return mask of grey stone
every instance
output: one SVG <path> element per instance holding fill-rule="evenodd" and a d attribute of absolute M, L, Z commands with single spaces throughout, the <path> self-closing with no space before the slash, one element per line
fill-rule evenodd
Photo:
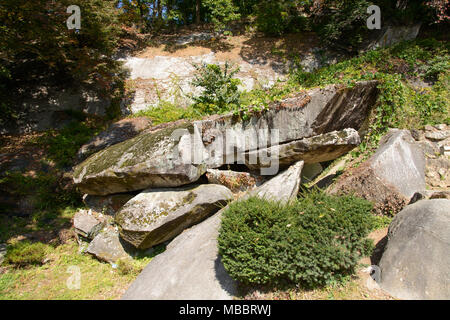
<path fill-rule="evenodd" d="M 141 190 L 148 188 L 169 187 L 175 187 L 188 184 L 196 181 L 205 173 L 206 167 L 201 164 L 197 165 L 184 161 L 186 153 L 190 156 L 193 148 L 190 144 L 190 133 L 194 133 L 194 127 L 190 124 L 184 124 L 166 128 L 154 132 L 143 133 L 131 139 L 109 147 L 93 155 L 74 168 L 74 181 L 82 193 L 94 195 L 103 195 Z"/>
<path fill-rule="evenodd" d="M 450 130 L 446 130 L 448 131 L 444 131 L 430 132 L 428 131 L 425 133 L 425 137 L 430 140 L 435 141 L 441 141 L 447 139 L 449 136 L 450 138 Z"/>
<path fill-rule="evenodd" d="M 87 194 L 83 196 L 83 201 L 86 206 L 92 210 L 98 213 L 106 214 L 112 216 L 114 216 L 117 212 L 122 206 L 137 194 L 116 194 L 104 196 L 99 196 L 87 195 Z"/>
<path fill-rule="evenodd" d="M 248 152 L 246 155 L 246 163 L 248 167 L 254 170 L 263 167 L 271 167 L 274 158 L 278 159 L 280 167 L 285 167 L 302 159 L 305 163 L 313 163 L 329 161 L 337 158 L 348 152 L 360 144 L 360 137 L 356 130 L 350 128 L 339 131 L 335 131 L 312 137 L 299 140 L 260 150 Z"/>
<path fill-rule="evenodd" d="M 74 217 L 74 221 L 73 225 L 76 233 L 86 238 L 93 239 L 103 227 L 104 223 L 98 220 L 89 212 L 85 210 L 81 210 L 76 213 Z"/>
<path fill-rule="evenodd" d="M 179 234 L 185 229 L 200 222 L 217 211 L 229 201 L 233 199 L 233 195 L 229 189 L 221 185 L 207 184 L 193 187 L 178 188 L 170 189 L 150 189 L 141 193 L 126 203 L 122 209 L 116 215 L 115 220 L 119 227 L 122 238 L 136 247 L 136 248 L 143 249 L 149 248 L 173 238 Z"/>
<path fill-rule="evenodd" d="M 143 117 L 136 118 L 124 119 L 112 124 L 108 129 L 102 132 L 96 136 L 87 143 L 81 147 L 77 155 L 78 159 L 82 160 L 86 158 L 90 155 L 112 145 L 119 143 L 134 137 L 146 129 L 150 128 L 152 123 L 150 119 Z"/>
<path fill-rule="evenodd" d="M 230 277 L 225 270 L 218 254 L 217 240 L 221 217 L 225 208 L 201 223 L 185 231 L 171 242 L 163 253 L 156 256 L 130 286 L 122 297 L 123 300 L 231 300 L 237 293 L 237 285 Z"/>
<path fill-rule="evenodd" d="M 278 130 L 278 138 L 275 144 L 281 145 L 335 131 L 340 131 L 350 128 L 359 131 L 363 126 L 378 96 L 377 81 L 365 81 L 357 83 L 351 88 L 335 85 L 314 89 L 300 93 L 295 96 L 273 104 L 269 106 L 269 110 L 260 114 L 251 115 L 247 121 L 240 121 L 232 114 L 210 117 L 212 118 L 197 123 L 201 130 L 203 142 L 206 150 L 211 156 L 208 165 L 212 167 L 218 167 L 224 164 L 235 162 L 239 154 L 260 149 L 271 148 L 273 139 L 273 129 Z M 223 150 L 223 152 L 217 154 L 217 150 Z M 226 137 L 226 143 L 225 147 L 223 142 Z"/>
<path fill-rule="evenodd" d="M 362 197 L 373 202 L 375 206 L 375 210 L 380 214 L 394 214 L 402 209 L 410 200 L 416 192 L 420 192 L 426 190 L 425 179 L 425 158 L 422 150 L 411 136 L 410 132 L 406 130 L 402 130 L 392 129 L 381 139 L 379 148 L 371 158 L 358 167 L 348 170 L 337 179 L 336 183 L 329 187 L 328 192 L 332 194 L 344 194 L 353 193 L 358 196 Z"/>
<path fill-rule="evenodd" d="M 405 41 L 412 40 L 416 38 L 420 30 L 421 24 L 417 24 L 413 25 L 401 25 L 395 26 L 389 25 L 383 28 L 380 33 L 379 37 L 375 40 L 366 45 L 366 50 L 371 50 L 382 47 L 388 47 L 396 44 L 400 42 Z"/>
<path fill-rule="evenodd" d="M 402 299 L 450 299 L 450 207 L 450 200 L 444 199 L 436 199 L 434 200 L 423 200 L 407 207 L 397 214 L 389 227 L 387 246 L 380 261 L 381 276 L 380 287 L 395 297 Z"/>
<path fill-rule="evenodd" d="M 126 251 L 130 251 L 129 245 L 128 245 L 119 237 L 119 233 L 112 230 L 107 230 L 98 234 L 90 243 L 87 249 L 87 252 L 95 256 L 100 260 L 105 261 L 109 263 L 116 263 L 120 259 L 126 259 L 132 256 Z"/>
<path fill-rule="evenodd" d="M 268 200 L 275 201 L 288 202 L 293 199 L 295 199 L 299 191 L 300 186 L 301 182 L 301 175 L 304 164 L 302 160 L 293 165 L 283 172 L 274 177 L 256 189 L 249 192 L 245 197 L 254 196 Z"/>

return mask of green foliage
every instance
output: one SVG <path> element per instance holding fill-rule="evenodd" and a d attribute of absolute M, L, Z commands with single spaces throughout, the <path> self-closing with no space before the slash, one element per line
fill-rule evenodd
<path fill-rule="evenodd" d="M 377 145 L 380 138 L 390 127 L 403 128 L 421 127 L 428 124 L 449 123 L 450 87 L 448 61 L 448 44 L 431 39 L 426 39 L 400 43 L 395 47 L 375 50 L 342 62 L 322 68 L 312 73 L 308 73 L 298 70 L 292 74 L 291 80 L 300 84 L 305 87 L 323 86 L 328 84 L 341 83 L 350 86 L 357 81 L 366 80 L 379 80 L 380 95 L 371 120 L 369 133 L 356 152 L 373 150 Z M 432 78 L 437 79 L 430 87 L 418 90 L 409 82 L 412 77 L 426 82 Z"/>
<path fill-rule="evenodd" d="M 166 101 L 162 101 L 155 107 L 151 107 L 145 110 L 141 110 L 133 115 L 135 117 L 147 117 L 151 119 L 154 125 L 171 122 L 183 119 L 188 120 L 195 120 L 200 119 L 202 115 L 199 110 L 195 109 L 193 105 L 186 108 L 181 108 L 172 103 Z"/>
<path fill-rule="evenodd" d="M 237 108 L 239 102 L 240 94 L 238 87 L 240 80 L 233 78 L 236 73 L 239 72 L 239 68 L 234 68 L 227 61 L 224 66 L 213 64 L 209 64 L 195 65 L 196 71 L 196 75 L 192 81 L 192 85 L 201 88 L 203 92 L 198 96 L 192 98 L 195 100 L 194 108 L 202 114 L 214 114 L 221 113 L 232 110 Z"/>
<path fill-rule="evenodd" d="M 117 21 L 117 13 L 114 0 L 63 0 L 59 1 L 43 0 L 28 1 L 24 0 L 3 0 L 0 6 L 0 20 L 2 24 L 0 31 L 0 82 L 0 93 L 2 104 L 6 102 L 9 107 L 1 105 L 3 110 L 11 110 L 12 101 L 6 100 L 2 97 L 26 96 L 30 87 L 57 86 L 85 87 L 94 90 L 103 96 L 112 95 L 120 83 L 120 79 L 123 75 L 120 70 L 122 63 L 112 58 L 116 51 L 120 31 Z M 80 6 L 82 14 L 82 23 L 80 31 L 68 30 L 66 22 L 70 15 L 66 11 L 71 4 Z M 6 115 L 2 114 L 0 119 L 5 119 Z"/>
<path fill-rule="evenodd" d="M 76 155 L 81 146 L 86 143 L 96 134 L 100 131 L 100 128 L 93 127 L 84 122 L 73 121 L 61 130 L 48 131 L 38 142 L 48 146 L 48 159 L 54 161 L 60 168 L 72 166 Z"/>
<path fill-rule="evenodd" d="M 362 199 L 351 197 L 332 197 L 319 192 L 313 192 L 292 203 L 287 205 L 254 198 L 232 203 L 224 213 L 218 241 L 219 251 L 226 269 L 232 278 L 246 284 L 265 284 L 274 285 L 293 284 L 311 288 L 342 280 L 348 275 L 353 273 L 360 257 L 370 254 L 373 244 L 366 237 L 373 227 L 374 221 L 371 214 L 372 204 Z"/>
<path fill-rule="evenodd" d="M 372 3 L 366 0 L 346 1 L 337 1 L 330 0 L 325 1 L 324 8 L 315 16 L 318 32 L 324 44 L 335 47 L 344 48 L 347 50 L 353 51 L 362 41 L 368 32 L 366 21 L 368 17 L 367 9 Z"/>
<path fill-rule="evenodd" d="M 202 4 L 207 10 L 207 17 L 213 24 L 216 30 L 223 30 L 227 26 L 233 21 L 240 19 L 240 14 L 238 13 L 238 9 L 234 4 L 232 0 L 203 0 Z"/>
<path fill-rule="evenodd" d="M 45 257 L 46 251 L 46 245 L 40 242 L 34 243 L 27 241 L 22 241 L 8 247 L 7 252 L 5 259 L 6 263 L 13 265 L 17 267 L 26 267 L 32 265 L 37 265 L 42 264 Z"/>

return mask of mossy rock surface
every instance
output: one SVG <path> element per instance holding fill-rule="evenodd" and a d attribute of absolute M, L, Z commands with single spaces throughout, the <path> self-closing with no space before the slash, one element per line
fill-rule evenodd
<path fill-rule="evenodd" d="M 117 214 L 115 220 L 119 227 L 122 238 L 138 248 L 143 249 L 149 248 L 173 238 L 187 228 L 200 222 L 212 214 L 216 212 L 229 201 L 233 199 L 232 192 L 224 186 L 212 184 L 177 188 L 150 189 L 146 190 L 127 202 Z"/>
<path fill-rule="evenodd" d="M 207 170 L 204 166 L 185 163 L 180 155 L 180 151 L 189 147 L 181 138 L 173 139 L 181 135 L 175 133 L 181 132 L 187 135 L 192 134 L 194 129 L 193 124 L 188 123 L 163 129 L 156 132 L 149 132 L 143 133 L 131 139 L 109 147 L 93 155 L 76 167 L 74 171 L 74 181 L 83 193 L 94 195 L 103 195 L 141 190 L 151 187 L 175 187 L 195 182 Z"/>

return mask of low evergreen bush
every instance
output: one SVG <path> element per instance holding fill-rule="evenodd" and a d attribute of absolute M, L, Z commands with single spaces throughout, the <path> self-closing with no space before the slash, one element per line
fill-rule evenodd
<path fill-rule="evenodd" d="M 244 284 L 284 285 L 289 284 L 300 285 L 307 288 L 311 288 L 342 280 L 354 272 L 360 258 L 369 254 L 373 247 L 372 241 L 366 238 L 375 224 L 374 218 L 371 214 L 372 204 L 365 200 L 350 196 L 339 197 L 331 196 L 318 192 L 314 192 L 287 205 L 254 198 L 232 203 L 224 213 L 218 241 L 219 251 L 225 268 L 232 278 Z"/>

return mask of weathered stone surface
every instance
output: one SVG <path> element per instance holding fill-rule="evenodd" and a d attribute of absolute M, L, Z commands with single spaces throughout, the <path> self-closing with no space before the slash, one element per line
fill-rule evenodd
<path fill-rule="evenodd" d="M 81 147 L 77 155 L 78 159 L 82 160 L 86 158 L 90 155 L 112 145 L 125 141 L 134 137 L 146 129 L 151 128 L 152 121 L 148 118 L 140 117 L 136 118 L 124 119 L 112 124 L 109 128 L 96 136 L 87 143 Z"/>
<path fill-rule="evenodd" d="M 246 155 L 246 163 L 249 168 L 256 169 L 263 167 L 270 167 L 273 162 L 273 157 L 278 158 L 280 167 L 286 167 L 295 162 L 302 160 L 306 163 L 312 163 L 323 162 L 335 159 L 348 152 L 360 144 L 360 138 L 358 132 L 353 129 L 345 129 L 341 131 L 335 131 L 312 137 L 264 149 L 248 152 Z"/>
<path fill-rule="evenodd" d="M 90 243 L 87 249 L 87 252 L 95 256 L 100 260 L 105 261 L 109 263 L 114 263 L 121 259 L 131 258 L 125 249 L 129 249 L 129 245 L 120 239 L 118 232 L 111 230 L 107 230 L 98 234 Z"/>
<path fill-rule="evenodd" d="M 336 183 L 330 187 L 328 191 L 333 194 L 342 194 L 353 193 L 374 203 L 376 211 L 381 214 L 394 214 L 402 209 L 416 192 L 422 191 L 426 189 L 425 182 L 425 159 L 422 151 L 415 142 L 408 131 L 404 130 L 391 130 L 380 142 L 380 147 L 372 157 L 357 168 L 346 171 L 343 175 L 339 177 Z"/>
<path fill-rule="evenodd" d="M 226 209 L 222 209 L 212 217 L 185 231 L 171 242 L 163 253 L 155 257 L 131 285 L 121 299 L 127 300 L 230 300 L 237 294 L 237 285 L 230 277 L 225 270 L 218 255 L 217 240 L 222 212 Z"/>
<path fill-rule="evenodd" d="M 381 288 L 397 298 L 404 299 L 450 299 L 450 200 L 441 199 L 423 200 L 407 207 L 396 215 L 389 228 L 387 246 L 384 252 L 379 265 L 381 270 Z"/>
<path fill-rule="evenodd" d="M 247 196 L 255 196 L 269 200 L 276 201 L 287 202 L 296 197 L 299 191 L 300 186 L 301 182 L 301 173 L 304 165 L 304 161 L 299 161 L 287 169 L 265 183 L 256 189 L 249 192 Z"/>
<path fill-rule="evenodd" d="M 141 190 L 151 187 L 175 187 L 195 182 L 206 171 L 206 167 L 202 165 L 195 165 L 184 161 L 186 153 L 190 158 L 192 150 L 190 134 L 195 132 L 192 124 L 183 124 L 173 127 L 165 128 L 155 132 L 143 133 L 134 138 L 109 147 L 93 155 L 75 168 L 74 173 L 74 182 L 83 193 L 94 195 L 103 195 Z"/>
<path fill-rule="evenodd" d="M 335 131 L 340 131 L 349 128 L 360 130 L 368 116 L 378 96 L 377 81 L 365 81 L 356 83 L 351 89 L 336 85 L 313 89 L 269 106 L 269 110 L 261 114 L 255 114 L 245 121 L 240 121 L 232 114 L 221 116 L 216 116 L 198 123 L 201 128 L 203 142 L 212 159 L 208 160 L 210 167 L 219 166 L 225 163 L 233 162 L 237 157 L 236 153 L 241 153 L 271 147 L 274 139 L 276 144 L 282 145 L 295 141 Z M 273 129 L 278 130 L 278 139 L 276 139 Z M 224 150 L 218 154 L 217 150 Z"/>
<path fill-rule="evenodd" d="M 208 169 L 206 175 L 209 183 L 222 185 L 230 189 L 233 193 L 242 192 L 252 189 L 258 186 L 263 183 L 264 179 L 262 176 L 253 175 L 247 172 L 239 172 L 228 170 L 224 170 Z"/>
<path fill-rule="evenodd" d="M 216 212 L 229 201 L 233 199 L 233 195 L 229 189 L 220 185 L 207 184 L 193 187 L 178 188 L 172 189 L 150 189 L 141 193 L 126 203 L 124 207 L 117 213 L 115 220 L 119 227 L 122 238 L 140 249 L 146 249 L 171 239 L 178 235 L 185 229 L 195 224 L 200 222 L 212 214 Z"/>
<path fill-rule="evenodd" d="M 90 211 L 80 210 L 75 214 L 73 223 L 74 227 L 76 233 L 84 237 L 92 239 L 98 234 L 103 227 L 103 222 L 95 218 Z"/>
<path fill-rule="evenodd" d="M 126 300 L 230 300 L 238 294 L 237 284 L 226 272 L 218 254 L 217 238 L 222 216 L 227 206 L 211 217 L 197 225 L 185 231 L 173 240 L 167 247 L 165 252 L 155 257 L 131 285 L 121 298 Z M 278 198 L 272 199 L 284 201 L 290 200 L 296 197 L 298 190 L 296 183 L 290 183 L 287 187 L 291 188 L 289 192 L 280 193 Z M 293 180 L 298 181 L 301 173 L 302 163 L 296 163 L 291 170 Z M 269 194 L 278 195 L 268 189 L 269 185 L 275 187 L 277 179 L 264 187 L 265 192 L 257 193 L 263 195 Z M 285 197 L 289 194 L 290 198 Z"/>
<path fill-rule="evenodd" d="M 381 47 L 386 47 L 394 45 L 400 42 L 405 41 L 412 40 L 416 38 L 420 30 L 421 24 L 417 24 L 413 25 L 386 26 L 381 30 L 377 39 L 371 42 L 365 46 L 365 50 L 372 50 Z"/>
<path fill-rule="evenodd" d="M 109 215 L 114 216 L 119 209 L 127 202 L 137 194 L 127 193 L 129 194 L 116 194 L 104 196 L 99 196 L 87 195 L 87 194 L 83 196 L 83 201 L 87 207 L 91 209 L 96 212 Z"/>

